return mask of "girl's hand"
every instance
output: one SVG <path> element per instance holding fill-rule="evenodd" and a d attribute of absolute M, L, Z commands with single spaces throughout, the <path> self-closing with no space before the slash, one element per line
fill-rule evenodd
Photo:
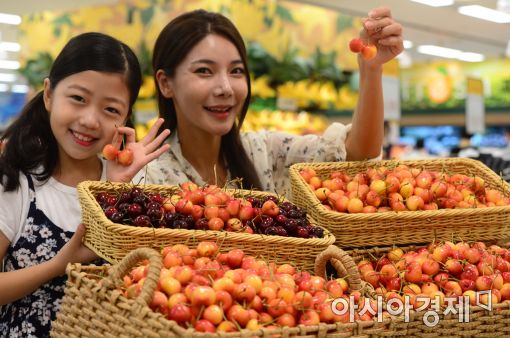
<path fill-rule="evenodd" d="M 369 61 L 364 61 L 370 64 L 377 65 L 382 65 L 395 57 L 403 51 L 404 47 L 403 48 L 402 26 L 393 20 L 390 9 L 385 7 L 378 7 L 370 11 L 367 18 L 362 18 L 364 28 L 361 33 L 362 40 L 374 44 L 378 49 L 375 58 Z"/>
<path fill-rule="evenodd" d="M 86 247 L 84 245 L 82 242 L 86 229 L 84 225 L 80 224 L 74 234 L 71 238 L 61 249 L 52 260 L 58 267 L 60 274 L 64 273 L 68 263 L 87 263 L 99 258 L 95 253 Z"/>
<path fill-rule="evenodd" d="M 133 162 L 127 166 L 121 164 L 116 160 L 107 161 L 106 175 L 108 180 L 114 182 L 129 182 L 146 164 L 160 156 L 171 147 L 167 143 L 159 147 L 164 140 L 169 136 L 170 132 L 167 128 L 159 135 L 156 134 L 164 121 L 161 117 L 154 124 L 144 138 L 138 142 L 136 142 L 134 129 L 127 127 L 118 127 L 117 132 L 112 143 L 119 150 L 122 144 L 123 135 L 126 135 L 126 141 L 123 149 L 129 149 L 133 154 Z"/>

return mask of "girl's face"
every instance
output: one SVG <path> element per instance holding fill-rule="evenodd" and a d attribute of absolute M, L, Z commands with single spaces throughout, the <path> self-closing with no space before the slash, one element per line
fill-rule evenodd
<path fill-rule="evenodd" d="M 50 123 L 52 131 L 58 143 L 60 160 L 70 159 L 75 160 L 87 160 L 97 156 L 106 144 L 112 142 L 117 126 L 123 126 L 128 116 L 130 94 L 125 82 L 124 76 L 120 74 L 91 71 L 84 71 L 67 77 L 59 82 L 55 88 L 51 91 L 49 80 L 45 79 L 44 98 L 45 106 L 50 115 Z"/>
<path fill-rule="evenodd" d="M 176 110 L 179 127 L 179 133 L 197 131 L 216 136 L 222 136 L 229 132 L 248 95 L 248 86 L 246 78 L 246 72 L 240 55 L 234 44 L 225 38 L 215 34 L 209 34 L 194 47 L 176 69 L 175 74 L 172 78 L 165 78 L 162 88 L 163 95 L 168 98 L 172 98 Z"/>

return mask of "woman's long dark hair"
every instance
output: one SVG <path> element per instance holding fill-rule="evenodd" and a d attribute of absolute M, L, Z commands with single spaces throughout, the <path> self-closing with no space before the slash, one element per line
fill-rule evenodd
<path fill-rule="evenodd" d="M 176 69 L 193 47 L 208 35 L 212 33 L 219 35 L 227 39 L 235 45 L 241 57 L 246 73 L 246 79 L 248 87 L 248 94 L 243 106 L 238 120 L 227 134 L 222 137 L 220 151 L 227 164 L 232 178 L 243 178 L 243 188 L 262 189 L 261 184 L 254 167 L 243 146 L 240 137 L 240 130 L 248 109 L 251 92 L 251 87 L 247 62 L 246 49 L 240 34 L 231 21 L 221 14 L 208 12 L 204 10 L 196 10 L 180 16 L 171 21 L 160 33 L 155 44 L 152 63 L 154 74 L 159 70 L 164 70 L 169 77 L 174 76 Z M 158 95 L 159 116 L 165 118 L 165 127 L 174 132 L 178 124 L 174 105 L 172 99 L 165 98 L 162 94 L 156 79 L 155 78 Z"/>
<path fill-rule="evenodd" d="M 17 189 L 20 183 L 19 178 L 20 172 L 35 175 L 38 181 L 45 181 L 53 174 L 58 162 L 58 145 L 50 126 L 49 112 L 45 108 L 43 98 L 43 90 L 26 104 L 19 116 L 8 128 L 0 139 L 5 142 L 3 151 L 0 156 L 0 178 L 5 191 L 12 191 Z M 54 90 L 60 81 L 74 74 L 89 70 L 101 72 L 118 73 L 124 75 L 130 94 L 130 108 L 128 114 L 128 120 L 132 113 L 132 106 L 136 100 L 142 81 L 140 65 L 134 52 L 125 44 L 107 35 L 100 33 L 84 33 L 73 38 L 66 44 L 53 63 L 48 77 L 50 82 L 50 89 Z"/>

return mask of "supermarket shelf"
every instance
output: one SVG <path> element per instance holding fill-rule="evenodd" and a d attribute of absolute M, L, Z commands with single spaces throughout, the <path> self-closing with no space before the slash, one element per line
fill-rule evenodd
<path fill-rule="evenodd" d="M 403 115 L 401 119 L 401 125 L 446 125 L 465 126 L 465 114 L 432 114 L 430 115 Z M 485 119 L 486 125 L 491 126 L 497 125 L 501 126 L 506 125 L 510 125 L 510 112 L 504 112 L 496 113 L 487 113 Z"/>
<path fill-rule="evenodd" d="M 427 125 L 442 125 L 465 126 L 465 114 L 462 112 L 445 112 L 415 113 L 408 113 L 404 112 L 401 117 L 400 124 L 402 126 Z M 499 111 L 497 112 L 490 112 L 486 113 L 486 126 L 510 126 L 510 111 Z M 326 114 L 330 122 L 350 123 L 351 119 L 351 111 L 347 112 L 338 112 L 334 114 L 330 113 Z"/>

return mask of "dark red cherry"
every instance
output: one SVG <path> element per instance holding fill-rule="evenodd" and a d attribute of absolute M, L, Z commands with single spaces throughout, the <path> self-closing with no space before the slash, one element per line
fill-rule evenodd
<path fill-rule="evenodd" d="M 118 212 L 117 208 L 116 208 L 113 206 L 108 206 L 105 210 L 104 212 L 107 218 L 110 219 L 111 219 L 112 215 L 117 212 Z"/>
<path fill-rule="evenodd" d="M 137 203 L 133 203 L 129 205 L 127 211 L 128 213 L 131 217 L 135 217 L 139 215 L 143 212 L 143 208 L 138 204 Z"/>
<path fill-rule="evenodd" d="M 133 223 L 135 226 L 146 227 L 150 227 L 152 226 L 149 218 L 147 215 L 139 215 L 134 219 Z"/>
<path fill-rule="evenodd" d="M 133 199 L 138 196 L 140 196 L 144 194 L 143 189 L 139 187 L 133 187 L 131 190 L 130 195 L 131 193 L 131 198 L 133 198 Z"/>

